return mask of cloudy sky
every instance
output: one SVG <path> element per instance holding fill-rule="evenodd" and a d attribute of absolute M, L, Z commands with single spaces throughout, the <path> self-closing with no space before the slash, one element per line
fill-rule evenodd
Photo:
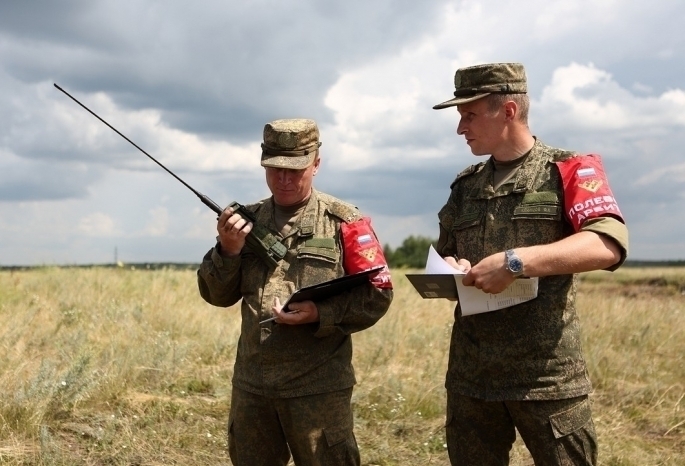
<path fill-rule="evenodd" d="M 371 218 L 381 241 L 396 247 L 409 235 L 437 236 L 437 212 L 449 195 L 449 185 L 459 171 L 478 161 L 455 131 L 458 113 L 454 108 L 436 111 L 431 106 L 452 96 L 454 71 L 459 67 L 494 61 L 520 61 L 526 66 L 532 103 L 530 124 L 534 134 L 550 145 L 602 155 L 612 188 L 627 221 L 631 236 L 631 260 L 685 259 L 685 158 L 681 155 L 685 142 L 685 3 L 672 1 L 632 2 L 625 0 L 522 1 L 366 0 L 226 0 L 166 1 L 126 0 L 3 0 L 0 6 L 0 265 L 111 263 L 115 257 L 124 262 L 162 261 L 198 262 L 215 238 L 215 216 L 195 195 L 52 85 L 57 83 L 195 188 L 223 206 L 235 200 L 246 204 L 268 196 L 259 159 L 263 124 L 277 118 L 306 117 L 318 120 L 322 136 L 322 168 L 314 183 L 320 189 L 354 203 Z"/>

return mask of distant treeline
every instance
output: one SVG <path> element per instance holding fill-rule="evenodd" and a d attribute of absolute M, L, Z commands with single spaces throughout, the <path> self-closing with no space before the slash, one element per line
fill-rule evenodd
<path fill-rule="evenodd" d="M 386 244 L 384 247 L 384 254 L 388 263 L 391 268 L 425 268 L 428 251 L 431 245 L 436 246 L 438 240 L 422 236 L 410 236 L 404 240 L 400 246 L 395 249 Z"/>
<path fill-rule="evenodd" d="M 437 239 L 420 236 L 410 236 L 404 240 L 402 244 L 397 248 L 393 249 L 388 245 L 384 245 L 384 253 L 390 267 L 393 268 L 424 268 L 426 263 L 427 253 L 430 245 L 437 246 Z M 622 267 L 685 267 L 685 260 L 654 261 L 636 260 L 627 259 Z"/>
<path fill-rule="evenodd" d="M 394 249 L 386 244 L 383 249 L 388 265 L 392 268 L 425 268 L 427 253 L 431 245 L 436 246 L 438 240 L 427 237 L 412 235 L 405 239 L 400 246 Z M 14 266 L 0 266 L 0 270 L 21 270 L 45 267 L 97 267 L 120 268 L 143 270 L 175 269 L 176 270 L 195 269 L 199 268 L 199 263 L 183 263 L 157 262 L 155 263 L 134 263 L 70 265 Z M 628 259 L 622 267 L 685 267 L 685 260 L 649 261 Z"/>
<path fill-rule="evenodd" d="M 659 261 L 652 261 L 632 260 L 628 259 L 623 265 L 623 267 L 636 267 L 634 268 L 643 267 L 681 267 L 685 266 L 685 260 Z"/>
<path fill-rule="evenodd" d="M 91 268 L 96 267 L 105 268 L 135 270 L 160 270 L 164 269 L 181 270 L 195 270 L 199 267 L 199 263 L 183 263 L 161 262 L 147 263 L 149 262 L 135 263 L 120 263 L 117 264 L 113 263 L 91 264 L 50 264 L 31 266 L 4 266 L 0 265 L 0 270 L 17 271 L 44 268 Z"/>

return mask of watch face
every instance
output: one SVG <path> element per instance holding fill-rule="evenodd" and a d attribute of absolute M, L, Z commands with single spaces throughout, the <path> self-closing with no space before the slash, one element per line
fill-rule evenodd
<path fill-rule="evenodd" d="M 515 257 L 516 258 L 511 258 L 508 263 L 508 266 L 511 272 L 516 273 L 517 273 L 521 272 L 523 268 L 523 264 L 521 260 L 520 259 Z"/>

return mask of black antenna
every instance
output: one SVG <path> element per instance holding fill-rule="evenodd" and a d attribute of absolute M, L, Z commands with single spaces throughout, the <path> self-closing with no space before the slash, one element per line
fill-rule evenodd
<path fill-rule="evenodd" d="M 65 94 L 79 105 L 98 119 L 140 151 L 175 178 L 194 193 L 202 202 L 220 216 L 223 210 L 215 202 L 205 195 L 199 192 L 192 187 L 170 170 L 123 134 L 79 101 L 54 82 L 54 86 Z"/>
<path fill-rule="evenodd" d="M 245 219 L 253 223 L 252 229 L 248 234 L 246 238 L 246 243 L 248 247 L 271 267 L 276 267 L 279 261 L 284 258 L 287 252 L 287 248 L 282 244 L 275 233 L 271 231 L 266 227 L 258 223 L 255 215 L 245 207 L 236 202 L 232 202 L 228 207 Z M 217 204 L 208 197 L 193 188 L 140 147 L 123 134 L 87 107 L 55 83 L 54 86 L 110 128 L 153 161 L 189 189 L 207 206 L 219 216 L 224 211 Z"/>

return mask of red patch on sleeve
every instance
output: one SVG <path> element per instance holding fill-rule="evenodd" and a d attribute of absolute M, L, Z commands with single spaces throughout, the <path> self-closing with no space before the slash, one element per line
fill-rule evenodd
<path fill-rule="evenodd" d="M 573 157 L 557 163 L 563 181 L 564 201 L 565 214 L 577 233 L 586 220 L 603 216 L 613 216 L 622 221 L 624 220 L 611 190 L 599 155 L 593 154 Z"/>
<path fill-rule="evenodd" d="M 344 268 L 347 274 L 352 274 L 363 271 L 376 266 L 381 265 L 385 267 L 378 274 L 374 274 L 370 279 L 371 283 L 378 288 L 392 288 L 391 275 L 381 246 L 371 226 L 371 221 L 367 216 L 357 221 L 350 223 L 345 223 L 341 224 L 341 231 L 343 242 L 343 262 Z"/>

